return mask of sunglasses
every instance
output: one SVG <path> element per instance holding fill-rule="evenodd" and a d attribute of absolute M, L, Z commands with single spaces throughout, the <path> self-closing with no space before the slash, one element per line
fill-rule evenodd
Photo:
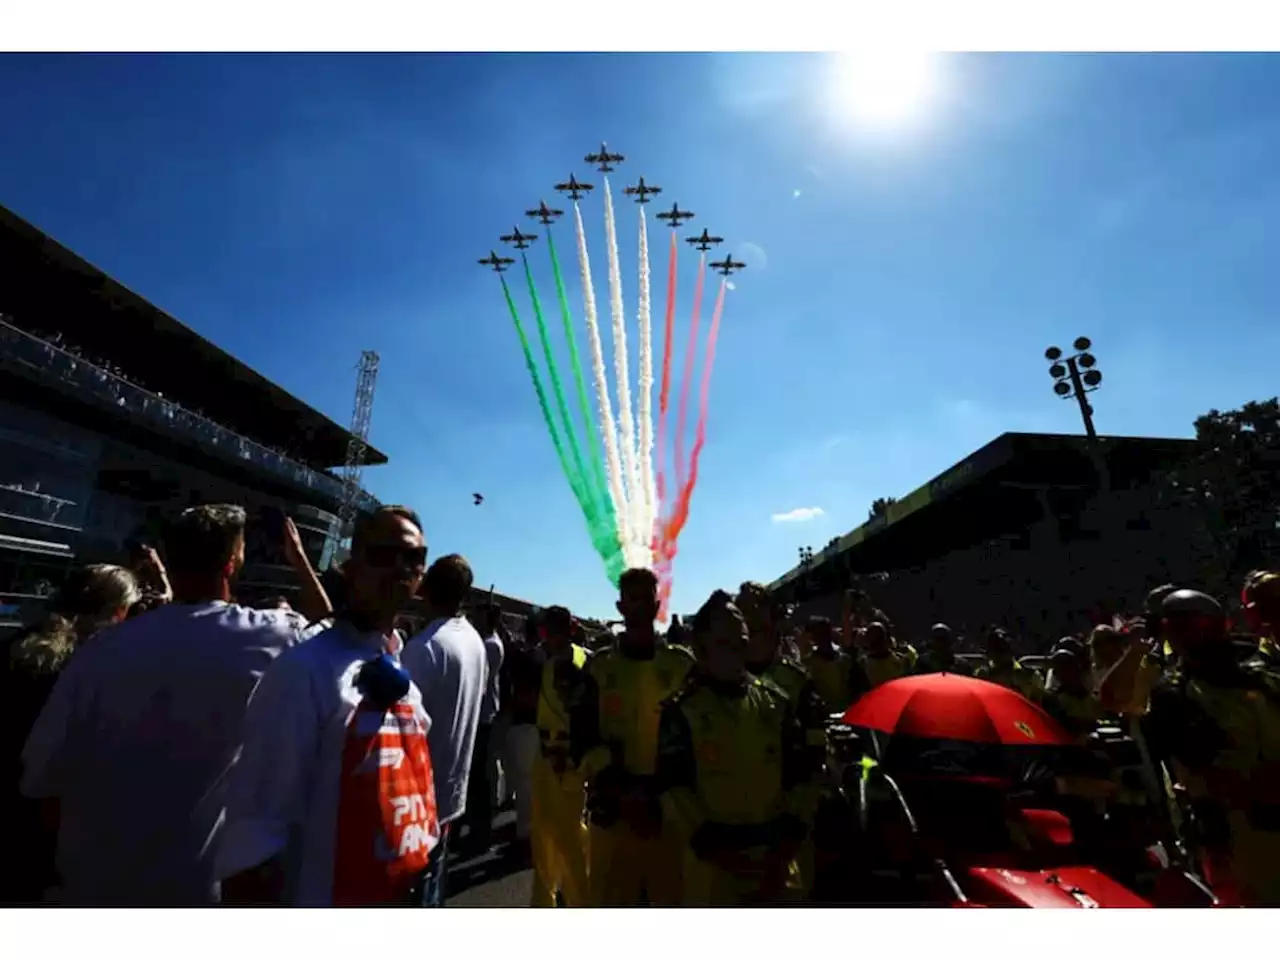
<path fill-rule="evenodd" d="M 373 567 L 387 569 L 400 566 L 417 569 L 425 566 L 427 555 L 426 546 L 408 547 L 397 545 L 371 544 L 364 547 L 362 552 L 366 561 Z"/>

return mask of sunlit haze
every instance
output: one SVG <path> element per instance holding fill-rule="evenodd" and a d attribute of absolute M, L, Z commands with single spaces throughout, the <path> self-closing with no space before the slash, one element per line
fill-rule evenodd
<path fill-rule="evenodd" d="M 875 53 L 850 53 L 834 55 L 831 70 L 831 99 L 836 118 L 874 132 L 898 132 L 925 122 L 939 100 L 944 81 L 943 58 L 933 53 L 884 51 Z"/>

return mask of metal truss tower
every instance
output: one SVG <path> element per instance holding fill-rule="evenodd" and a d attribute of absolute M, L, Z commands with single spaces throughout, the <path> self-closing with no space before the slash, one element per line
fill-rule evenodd
<path fill-rule="evenodd" d="M 362 351 L 359 364 L 352 419 L 342 478 L 344 484 L 343 499 L 339 517 L 339 528 L 338 539 L 343 545 L 349 545 L 361 491 L 360 485 L 366 453 L 379 361 L 379 355 L 373 351 Z"/>

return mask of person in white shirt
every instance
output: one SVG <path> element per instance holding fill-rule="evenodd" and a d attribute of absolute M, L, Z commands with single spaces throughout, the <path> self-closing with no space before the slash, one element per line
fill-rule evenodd
<path fill-rule="evenodd" d="M 232 584 L 244 562 L 245 511 L 236 505 L 202 505 L 185 510 L 166 537 L 167 563 L 176 601 L 101 632 L 69 661 L 30 734 L 23 752 L 22 793 L 56 803 L 58 818 L 57 860 L 64 904 L 95 906 L 205 905 L 219 901 L 214 862 L 220 840 L 226 780 L 242 741 L 247 703 L 262 674 L 282 651 L 298 643 L 307 623 L 291 611 L 255 610 L 230 602 Z"/>
<path fill-rule="evenodd" d="M 417 689 L 397 661 L 402 645 L 394 626 L 397 613 L 418 592 L 427 550 L 417 515 L 406 507 L 386 506 L 356 523 L 350 559 L 344 564 L 345 593 L 333 626 L 281 657 L 263 679 L 250 705 L 244 747 L 228 788 L 225 837 L 217 864 L 226 903 L 313 906 L 415 905 L 423 901 L 428 866 L 440 838 L 427 733 L 431 725 Z"/>
<path fill-rule="evenodd" d="M 432 722 L 429 740 L 434 771 L 443 854 L 436 859 L 430 881 L 429 902 L 439 907 L 444 901 L 444 864 L 447 859 L 451 825 L 465 813 L 469 775 L 486 683 L 487 657 L 483 640 L 462 613 L 473 583 L 472 570 L 464 557 L 451 554 L 435 561 L 427 572 L 423 585 L 431 621 L 423 633 L 407 641 L 403 655 L 404 664 L 422 694 L 424 706 Z"/>
<path fill-rule="evenodd" d="M 501 772 L 498 768 L 497 731 L 496 721 L 500 710 L 500 687 L 505 645 L 500 635 L 502 610 L 498 604 L 489 601 L 480 611 L 476 623 L 479 635 L 483 638 L 486 657 L 486 679 L 468 784 L 465 821 L 467 849 L 472 853 L 481 854 L 489 850 L 491 845 L 494 808 Z"/>

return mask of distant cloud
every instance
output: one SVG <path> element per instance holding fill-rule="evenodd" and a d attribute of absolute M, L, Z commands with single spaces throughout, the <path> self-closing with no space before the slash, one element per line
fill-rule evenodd
<path fill-rule="evenodd" d="M 843 434 L 838 434 L 826 438 L 822 443 L 821 447 L 824 452 L 833 450 L 847 442 L 850 436 Z"/>
<path fill-rule="evenodd" d="M 776 523 L 801 522 L 806 522 L 825 515 L 821 507 L 801 507 L 782 513 L 776 513 L 772 515 L 772 521 Z"/>
<path fill-rule="evenodd" d="M 730 280 L 725 283 L 727 289 L 731 291 L 736 290 L 736 284 Z"/>
<path fill-rule="evenodd" d="M 792 192 L 793 199 L 797 199 L 801 197 L 802 191 L 798 188 L 793 190 L 793 194 Z"/>
<path fill-rule="evenodd" d="M 733 253 L 736 258 L 741 260 L 748 269 L 759 271 L 766 269 L 768 259 L 765 250 L 759 245 L 749 241 L 743 241 L 736 244 Z"/>

